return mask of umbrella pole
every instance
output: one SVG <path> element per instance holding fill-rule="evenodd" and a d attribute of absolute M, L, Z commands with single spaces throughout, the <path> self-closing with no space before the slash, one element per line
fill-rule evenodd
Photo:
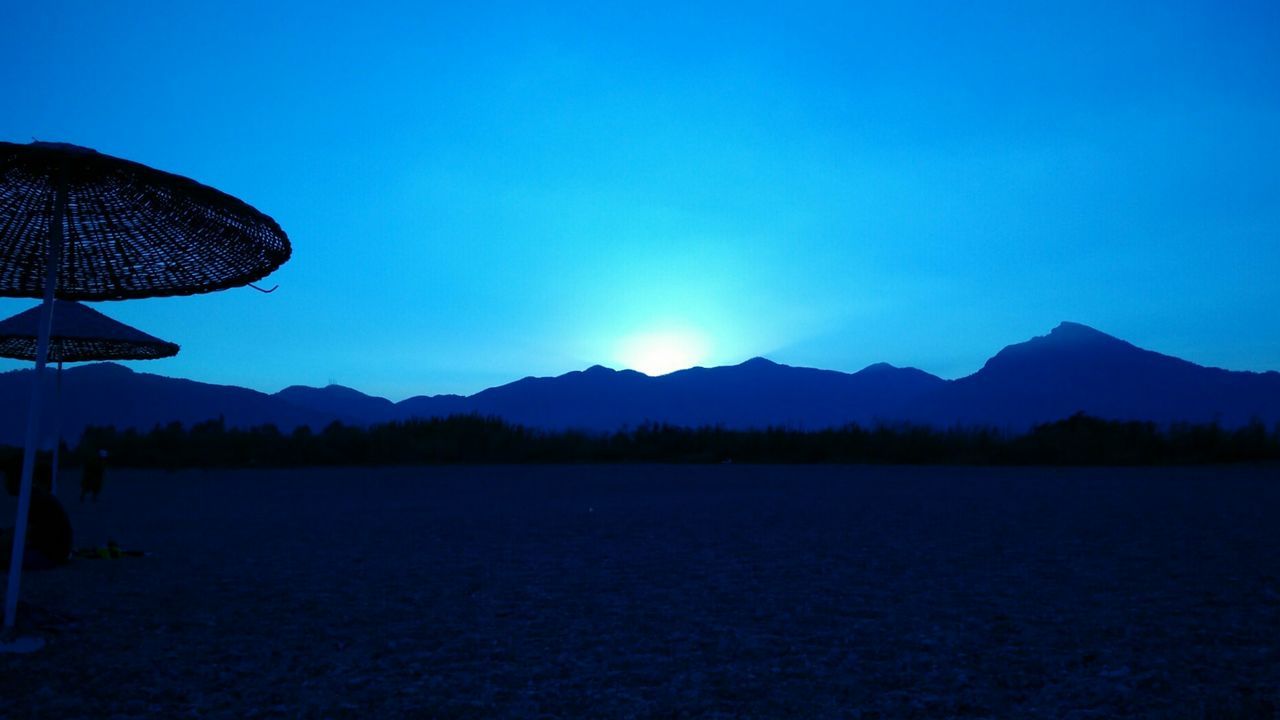
<path fill-rule="evenodd" d="M 58 485 L 62 421 L 62 383 L 63 361 L 59 360 L 57 364 L 55 391 L 54 416 L 54 445 L 52 453 L 50 493 L 56 497 Z"/>
<path fill-rule="evenodd" d="M 42 397 L 42 378 L 48 355 L 53 315 L 53 304 L 63 239 L 63 228 L 66 200 L 66 186 L 59 180 L 55 189 L 54 211 L 50 224 L 46 274 L 43 300 L 37 336 L 37 353 L 25 441 L 19 498 L 5 599 L 3 634 L 11 636 L 15 624 L 27 530 Z"/>

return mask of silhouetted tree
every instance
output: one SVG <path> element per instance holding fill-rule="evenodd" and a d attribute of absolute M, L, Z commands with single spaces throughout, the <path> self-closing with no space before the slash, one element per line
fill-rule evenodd
<path fill-rule="evenodd" d="M 1080 414 L 1059 421 L 1037 425 L 1025 434 L 1015 435 L 984 427 L 942 429 L 912 425 L 848 426 L 814 432 L 778 427 L 755 430 L 733 430 L 715 426 L 688 428 L 651 422 L 612 433 L 552 432 L 535 430 L 476 414 L 357 427 L 335 422 L 317 432 L 304 426 L 285 434 L 273 425 L 229 429 L 221 417 L 185 428 L 178 422 L 156 427 L 145 433 L 108 427 L 88 427 L 68 457 L 73 464 L 107 449 L 113 466 L 162 467 L 219 467 L 475 463 L 661 462 L 682 463 L 750 462 L 761 463 L 987 464 L 1112 465 L 1254 462 L 1280 460 L 1280 426 L 1269 431 L 1260 420 L 1233 430 L 1214 424 L 1176 424 L 1165 428 L 1149 422 L 1104 420 Z M 21 462 L 18 450 L 0 448 L 0 465 Z"/>

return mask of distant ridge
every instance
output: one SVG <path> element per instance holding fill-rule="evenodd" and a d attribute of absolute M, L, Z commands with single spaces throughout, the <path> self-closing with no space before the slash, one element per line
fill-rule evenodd
<path fill-rule="evenodd" d="M 981 424 L 1017 430 L 1079 412 L 1108 419 L 1172 422 L 1217 422 L 1233 428 L 1256 418 L 1272 423 L 1280 420 L 1280 373 L 1239 372 L 1201 366 L 1187 361 L 1140 348 L 1082 324 L 1063 322 L 1049 333 L 1002 349 L 975 374 L 952 381 L 936 394 L 922 400 L 908 416 L 913 420 L 933 424 Z"/>
<path fill-rule="evenodd" d="M 322 388 L 295 385 L 289 387 L 271 396 L 289 404 L 305 410 L 322 414 L 347 423 L 360 424 L 369 424 L 383 422 L 393 419 L 397 416 L 395 403 L 385 398 L 371 396 L 347 387 L 332 384 Z"/>
<path fill-rule="evenodd" d="M 68 368 L 63 374 L 62 403 L 64 438 L 75 439 L 86 425 L 114 425 L 119 428 L 150 429 L 156 425 L 180 422 L 186 425 L 222 417 L 229 427 L 246 427 L 269 421 L 282 428 L 291 429 L 299 425 L 322 426 L 332 420 L 329 415 L 283 402 L 271 395 L 240 387 L 218 385 L 137 372 L 113 363 L 100 363 Z M 25 427 L 31 387 L 31 370 L 0 373 L 0 443 L 15 445 L 21 443 Z M 42 428 L 52 428 L 54 403 L 46 403 L 43 409 Z M 53 397 L 54 385 L 53 373 L 46 373 L 46 397 Z"/>
<path fill-rule="evenodd" d="M 1047 334 L 1003 348 L 972 375 L 949 382 L 917 369 L 877 363 L 853 373 L 789 366 L 758 357 L 733 366 L 687 369 L 656 377 L 598 366 L 553 377 L 528 377 L 470 395 L 417 396 L 397 403 L 334 384 L 320 389 L 294 385 L 274 394 L 135 372 L 113 363 L 73 367 L 64 373 L 64 437 L 75 438 L 87 424 L 143 429 L 176 421 L 187 425 L 220 417 L 232 428 L 272 423 L 287 432 L 303 424 L 318 429 L 330 423 L 365 424 L 466 413 L 490 415 L 535 428 L 608 431 L 652 421 L 684 426 L 718 425 L 734 429 L 779 426 L 813 430 L 844 425 L 911 422 L 939 426 L 982 425 L 1017 431 L 1082 412 L 1102 418 L 1220 423 L 1231 428 L 1258 418 L 1269 424 L 1280 422 L 1280 373 L 1238 372 L 1206 367 L 1144 349 L 1079 323 L 1064 322 Z M 0 443 L 15 444 L 21 440 L 31 371 L 0 373 Z"/>

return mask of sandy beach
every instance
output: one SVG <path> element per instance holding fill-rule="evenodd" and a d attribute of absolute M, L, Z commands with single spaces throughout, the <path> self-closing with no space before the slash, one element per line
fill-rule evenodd
<path fill-rule="evenodd" d="M 100 503 L 80 504 L 63 480 L 79 548 L 114 540 L 152 555 L 121 560 L 77 560 L 59 570 L 25 575 L 21 626 L 49 641 L 36 655 L 0 656 L 0 718 L 712 717 L 981 718 L 1012 717 L 1275 718 L 1280 697 L 1280 488 L 1275 468 L 1123 469 L 987 469 L 755 466 L 542 466 L 179 472 L 111 471 Z M 0 507 L 8 525 L 14 502 L 6 497 Z"/>

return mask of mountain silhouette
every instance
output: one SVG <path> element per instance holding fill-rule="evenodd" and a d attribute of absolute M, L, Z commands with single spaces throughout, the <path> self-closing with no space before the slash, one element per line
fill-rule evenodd
<path fill-rule="evenodd" d="M 804 429 L 818 429 L 857 422 L 863 424 L 895 420 L 911 401 L 946 384 L 942 379 L 913 368 L 899 368 L 883 363 L 875 364 L 855 373 L 786 366 L 760 357 L 735 366 L 716 368 L 693 368 L 653 379 L 655 387 L 654 399 L 661 404 L 652 411 L 651 418 L 691 426 L 718 424 L 733 428 L 754 428 L 780 425 Z"/>
<path fill-rule="evenodd" d="M 687 426 L 716 425 L 739 428 L 785 425 L 798 428 L 817 428 L 892 418 L 908 402 L 945 381 L 918 370 L 876 365 L 854 374 L 781 365 L 758 357 L 738 365 L 712 368 L 696 367 L 653 378 L 631 370 L 614 370 L 600 366 L 549 378 L 527 378 L 473 395 L 459 405 L 466 411 L 499 416 L 512 422 L 541 428 L 607 430 L 649 422 L 662 422 Z"/>
<path fill-rule="evenodd" d="M 972 375 L 949 382 L 919 370 L 878 363 L 853 373 L 789 366 L 758 357 L 734 366 L 687 369 L 656 377 L 598 366 L 553 377 L 528 377 L 470 395 L 416 396 L 397 403 L 334 384 L 323 388 L 292 386 L 274 394 L 137 372 L 112 363 L 74 367 L 64 372 L 63 413 L 64 437 L 74 440 L 87 424 L 145 429 L 175 421 L 188 425 L 220 417 L 232 428 L 272 423 L 286 432 L 303 424 L 318 429 L 334 421 L 359 425 L 473 412 L 536 428 L 608 431 L 652 421 L 685 426 L 718 425 L 733 429 L 778 426 L 813 430 L 849 424 L 915 422 L 939 426 L 982 425 L 1017 431 L 1082 412 L 1102 418 L 1178 422 L 1217 422 L 1232 428 L 1256 418 L 1269 423 L 1280 421 L 1280 373 L 1237 372 L 1203 366 L 1141 348 L 1081 324 L 1064 322 L 1046 335 L 1005 347 Z M 30 370 L 0 373 L 0 444 L 21 442 L 30 390 Z M 52 404 L 45 411 L 45 428 L 52 418 Z"/>
<path fill-rule="evenodd" d="M 952 381 L 938 392 L 922 400 L 908 415 L 913 420 L 933 424 L 987 425 L 1021 431 L 1035 424 L 1081 412 L 1105 419 L 1169 422 L 1217 422 L 1233 428 L 1256 418 L 1272 422 L 1280 420 L 1280 373 L 1239 372 L 1200 366 L 1187 361 L 1140 348 L 1082 324 L 1064 321 L 1047 335 L 1003 348 L 975 374 Z"/>
<path fill-rule="evenodd" d="M 115 363 L 100 363 L 69 368 L 63 372 L 61 402 L 63 437 L 73 443 L 86 425 L 103 425 L 148 430 L 157 425 L 176 421 L 188 425 L 222 417 L 230 427 L 247 427 L 270 422 L 287 431 L 302 424 L 321 428 L 333 419 L 329 415 L 284 403 L 270 395 L 241 387 L 218 385 L 137 372 Z M 0 410 L 0 443 L 19 445 L 24 437 L 31 389 L 31 370 L 20 370 L 0 374 L 0 398 L 5 398 Z M 55 374 L 49 371 L 45 377 L 41 427 L 51 437 L 55 408 Z"/>
<path fill-rule="evenodd" d="M 288 387 L 271 396 L 290 405 L 347 423 L 364 425 L 385 422 L 399 418 L 395 403 L 385 398 L 368 395 L 352 388 L 332 384 L 322 388 L 296 385 Z"/>

